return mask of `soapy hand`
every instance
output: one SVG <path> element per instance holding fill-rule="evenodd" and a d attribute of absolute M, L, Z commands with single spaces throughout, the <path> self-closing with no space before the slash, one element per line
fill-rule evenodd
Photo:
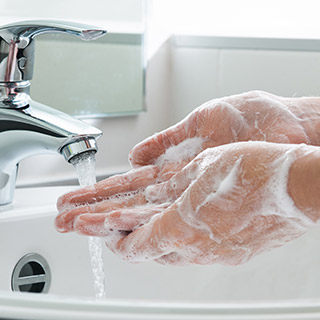
<path fill-rule="evenodd" d="M 276 96 L 266 92 L 258 91 L 254 91 L 241 94 L 213 100 L 208 102 L 197 108 L 181 122 L 141 142 L 130 151 L 129 159 L 133 168 L 140 168 L 137 172 L 133 171 L 120 177 L 114 177 L 99 184 L 98 202 L 117 193 L 131 192 L 151 184 L 167 180 L 182 169 L 186 165 L 198 154 L 207 148 L 240 141 L 264 141 L 280 143 L 304 143 L 314 145 L 320 145 L 320 120 L 320 98 L 285 98 Z M 82 192 L 75 191 L 58 200 L 60 205 L 96 202 L 96 199 L 90 199 L 90 192 L 83 197 Z"/>
<path fill-rule="evenodd" d="M 59 199 L 58 208 L 60 212 L 69 206 L 100 201 L 120 193 L 133 192 L 150 184 L 166 181 L 184 167 L 198 154 L 207 148 L 240 141 L 264 141 L 282 143 L 303 143 L 315 145 L 320 145 L 320 137 L 316 134 L 320 131 L 317 127 L 318 123 L 320 128 L 320 98 L 282 98 L 259 90 L 210 101 L 197 108 L 181 122 L 141 142 L 130 151 L 129 157 L 132 167 L 139 168 L 138 172 L 134 170 L 124 175 L 110 178 L 97 185 L 98 190 L 97 199 L 93 199 L 93 194 L 79 191 L 72 192 Z"/>
<path fill-rule="evenodd" d="M 112 198 L 107 201 L 97 202 L 87 206 L 81 206 L 60 215 L 56 221 L 61 232 L 74 230 L 85 235 L 97 235 L 105 237 L 107 246 L 115 253 L 132 262 L 140 262 L 152 259 L 164 264 L 210 264 L 214 263 L 233 264 L 243 263 L 261 252 L 280 246 L 304 233 L 307 225 L 312 224 L 312 219 L 297 208 L 287 191 L 287 184 L 290 167 L 296 160 L 319 152 L 316 147 L 301 145 L 278 144 L 259 142 L 243 142 L 207 149 L 200 154 L 178 173 L 163 183 L 150 185 L 139 192 L 119 198 Z M 86 190 L 91 194 L 90 198 L 99 194 L 99 185 L 96 189 Z"/>
<path fill-rule="evenodd" d="M 113 250 L 125 256 L 125 249 L 132 239 L 132 247 L 136 246 L 134 241 L 134 235 L 145 235 L 161 225 L 171 229 L 179 237 L 181 233 L 197 227 L 186 223 L 180 214 L 166 214 L 174 209 L 180 196 L 183 198 L 184 193 L 178 194 L 169 201 L 166 197 L 152 198 L 152 191 L 174 181 L 179 180 L 185 174 L 190 174 L 189 169 L 196 163 L 210 163 L 210 154 L 217 146 L 241 141 L 256 140 L 284 143 L 302 143 L 318 145 L 320 141 L 316 129 L 319 117 L 318 98 L 282 98 L 263 92 L 250 92 L 244 94 L 213 100 L 196 109 L 180 123 L 143 141 L 130 151 L 130 162 L 135 169 L 123 175 L 115 176 L 98 183 L 95 187 L 88 187 L 68 194 L 60 198 L 58 202 L 59 215 L 56 220 L 57 228 L 62 232 L 77 231 L 81 233 L 107 237 L 107 245 Z M 198 263 L 202 260 L 182 258 L 177 252 L 167 255 L 161 250 L 158 261 L 175 263 L 184 259 Z M 259 225 L 265 222 L 278 223 L 279 227 L 288 223 L 281 218 L 270 215 L 265 218 L 255 218 Z M 135 257 L 136 261 L 155 257 L 155 255 L 144 255 L 140 251 L 140 258 Z M 227 247 L 223 244 L 215 246 L 215 253 Z M 186 183 L 184 192 L 194 189 Z M 243 197 L 250 197 L 250 193 L 244 192 Z M 250 230 L 254 233 L 254 222 Z M 201 176 L 192 179 L 192 184 L 197 179 Z M 155 244 L 155 240 L 150 239 L 151 244 Z M 212 241 L 209 231 L 207 236 Z M 85 213 L 95 213 L 90 216 Z M 192 223 L 198 223 L 195 218 Z M 214 194 L 214 190 L 207 190 Z M 165 219 L 169 223 L 162 223 Z M 255 179 L 260 180 L 258 175 Z"/>
<path fill-rule="evenodd" d="M 315 145 L 320 145 L 320 139 L 316 130 L 320 117 L 320 98 L 284 98 L 260 91 L 254 91 L 241 94 L 213 100 L 206 103 L 197 108 L 179 123 L 143 141 L 134 147 L 130 152 L 129 159 L 133 167 L 138 167 L 153 164 L 160 168 L 160 180 L 166 180 L 180 170 L 198 154 L 207 148 L 240 141 L 264 141 L 280 143 L 303 143 Z"/>

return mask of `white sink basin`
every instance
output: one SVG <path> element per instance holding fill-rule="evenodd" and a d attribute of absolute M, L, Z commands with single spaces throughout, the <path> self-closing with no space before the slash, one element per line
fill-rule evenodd
<path fill-rule="evenodd" d="M 141 264 L 131 264 L 124 262 L 106 249 L 103 254 L 107 293 L 107 297 L 100 301 L 94 298 L 93 285 L 87 238 L 76 234 L 59 234 L 54 227 L 54 219 L 57 214 L 55 204 L 57 197 L 73 188 L 67 187 L 49 187 L 43 188 L 17 189 L 13 206 L 2 208 L 0 215 L 0 318 L 15 319 L 178 319 L 279 319 L 306 319 L 320 318 L 320 251 L 318 247 L 320 242 L 320 227 L 316 227 L 300 238 L 283 247 L 257 257 L 248 263 L 237 267 L 228 267 L 219 265 L 183 267 L 162 266 L 152 262 Z M 37 253 L 45 258 L 51 271 L 51 283 L 48 294 L 18 293 L 11 293 L 11 277 L 14 268 L 20 258 L 29 253 Z"/>

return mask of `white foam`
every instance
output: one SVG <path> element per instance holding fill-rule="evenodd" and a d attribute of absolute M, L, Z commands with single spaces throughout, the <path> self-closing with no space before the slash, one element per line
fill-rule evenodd
<path fill-rule="evenodd" d="M 220 183 L 218 188 L 215 193 L 215 195 L 226 194 L 224 193 L 230 192 L 233 187 L 234 189 L 235 182 L 237 177 L 238 169 L 239 171 L 239 166 L 241 162 L 242 157 L 240 157 L 235 163 L 234 165 L 229 172 Z M 210 201 L 210 195 L 209 193 L 207 201 Z"/>
<path fill-rule="evenodd" d="M 200 137 L 192 137 L 194 138 L 189 138 L 177 145 L 175 145 L 167 149 L 165 153 L 163 154 L 157 159 L 155 164 L 158 166 L 162 166 L 164 164 L 168 162 L 175 163 L 180 162 L 185 159 L 191 159 L 201 152 L 204 139 Z"/>

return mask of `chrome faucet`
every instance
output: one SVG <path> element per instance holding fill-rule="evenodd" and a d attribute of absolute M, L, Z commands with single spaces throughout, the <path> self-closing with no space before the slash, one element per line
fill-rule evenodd
<path fill-rule="evenodd" d="M 84 40 L 94 40 L 104 35 L 106 31 L 89 26 L 67 22 L 47 21 L 27 21 L 6 25 L 0 28 L 0 205 L 12 203 L 19 162 L 23 159 L 36 154 L 49 153 L 62 154 L 68 162 L 75 156 L 86 151 L 97 151 L 96 139 L 101 135 L 101 131 L 71 116 L 39 103 L 32 100 L 29 95 L 30 83 L 33 74 L 34 56 L 34 37 L 46 33 L 66 33 L 78 36 Z"/>

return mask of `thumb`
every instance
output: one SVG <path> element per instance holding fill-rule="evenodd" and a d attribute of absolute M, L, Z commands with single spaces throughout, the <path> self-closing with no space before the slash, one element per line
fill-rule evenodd
<path fill-rule="evenodd" d="M 133 167 L 143 166 L 150 164 L 155 164 L 156 160 L 170 148 L 170 147 L 175 146 L 186 140 L 186 139 L 195 137 L 196 133 L 196 124 L 195 117 L 192 113 L 179 123 L 169 128 L 146 139 L 138 144 L 130 151 L 129 156 L 129 160 Z"/>

